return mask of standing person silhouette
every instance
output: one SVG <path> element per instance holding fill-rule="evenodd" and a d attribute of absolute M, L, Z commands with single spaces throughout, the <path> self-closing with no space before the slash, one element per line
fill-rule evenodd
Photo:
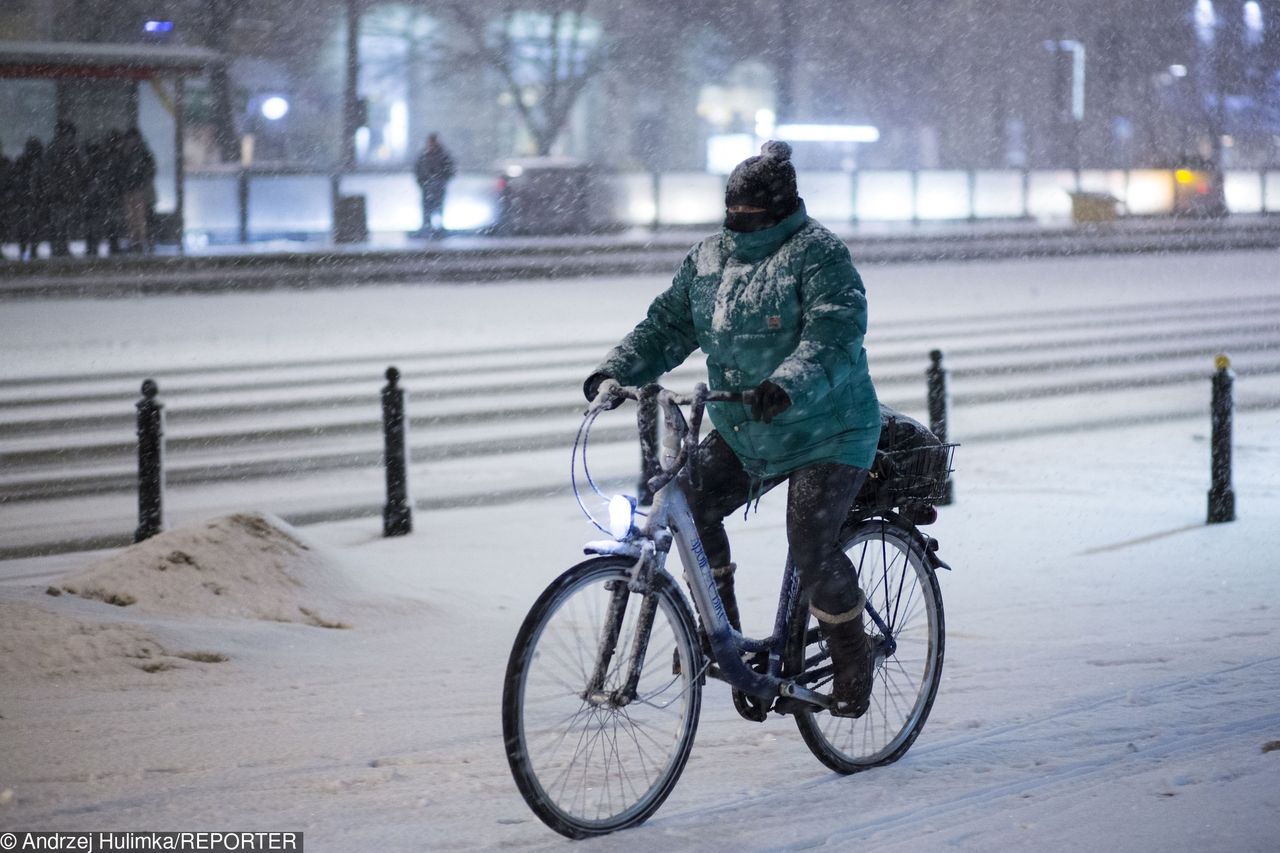
<path fill-rule="evenodd" d="M 45 232 L 47 206 L 45 202 L 44 182 L 44 146 L 37 137 L 29 137 L 25 144 L 23 152 L 14 162 L 11 182 L 14 217 L 13 226 L 15 237 L 18 244 L 20 260 L 35 260 L 38 256 L 38 248 Z"/>
<path fill-rule="evenodd" d="M 435 132 L 428 134 L 425 147 L 415 162 L 415 175 L 421 191 L 422 203 L 422 226 L 418 233 L 423 236 L 436 237 L 444 234 L 443 217 L 445 193 L 448 182 L 457 172 L 452 156 L 439 140 Z"/>
<path fill-rule="evenodd" d="M 63 121 L 57 123 L 53 139 L 44 151 L 43 174 L 43 193 L 47 212 L 51 255 L 57 257 L 70 255 L 69 243 L 71 237 L 78 227 L 88 175 L 77 139 L 77 132 L 73 123 Z"/>
<path fill-rule="evenodd" d="M 131 253 L 146 253 L 151 251 L 151 241 L 148 230 L 156 170 L 154 158 L 141 133 L 137 127 L 132 127 L 122 135 L 116 161 L 118 171 L 119 189 Z"/>

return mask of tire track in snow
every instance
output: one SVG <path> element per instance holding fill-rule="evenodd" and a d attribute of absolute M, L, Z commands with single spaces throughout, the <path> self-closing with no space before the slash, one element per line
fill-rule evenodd
<path fill-rule="evenodd" d="M 1136 741 L 1150 741 L 1150 728 L 1109 729 L 1087 723 L 1091 715 L 1123 703 L 1140 708 L 1172 704 L 1177 711 L 1181 697 L 1189 691 L 1202 698 L 1210 688 L 1223 697 L 1238 694 L 1221 683 L 1225 676 L 1240 676 L 1242 689 L 1261 681 L 1273 683 L 1280 678 L 1280 657 L 1272 657 L 1074 702 L 1048 714 L 1005 724 L 984 731 L 957 735 L 928 743 L 928 729 L 900 762 L 887 768 L 865 771 L 870 775 L 908 766 L 922 772 L 941 759 L 934 772 L 991 765 L 994 751 L 1002 747 L 1017 750 L 1021 737 L 1052 746 L 1059 725 L 1072 720 L 1086 720 L 1063 730 L 1059 737 L 1076 737 L 1081 732 L 1109 732 L 1106 738 L 1093 738 L 1086 747 L 1095 754 L 1054 768 L 1046 765 L 1009 766 L 1005 772 L 1022 774 L 1020 778 L 975 785 L 971 780 L 959 786 L 963 793 L 922 803 L 909 795 L 909 783 L 903 782 L 910 803 L 889 813 L 867 817 L 831 831 L 816 831 L 779 848 L 795 850 L 868 842 L 877 834 L 933 823 L 943 818 L 964 820 L 966 811 L 988 808 L 995 801 L 1090 781 L 1117 781 L 1158 768 L 1166 759 L 1198 752 L 1213 752 L 1222 744 L 1272 732 L 1280 725 L 1280 710 L 1234 719 L 1199 708 L 1186 712 L 1208 722 L 1177 724 L 1171 735 L 1155 734 L 1161 741 L 1132 751 L 1128 746 Z M 834 785 L 854 784 L 874 777 L 858 773 L 851 778 L 826 776 L 762 794 L 754 794 L 711 806 L 692 809 L 653 821 L 657 825 L 696 826 L 706 821 L 719 826 L 727 816 L 740 816 L 745 823 L 805 826 L 803 807 L 818 813 L 813 821 L 822 822 L 829 811 L 831 797 L 813 797 L 815 791 Z M 1236 707 L 1223 700 L 1215 703 L 1215 710 L 1230 710 Z M 1159 717 L 1161 728 L 1169 725 L 1170 714 Z M 1042 736 L 1037 730 L 1056 727 Z M 1025 752 L 1015 757 L 1030 762 Z M 1078 745 L 1068 752 L 1080 754 Z"/>

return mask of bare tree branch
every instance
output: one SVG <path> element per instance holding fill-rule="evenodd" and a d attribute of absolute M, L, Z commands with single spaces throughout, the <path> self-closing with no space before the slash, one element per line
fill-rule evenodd
<path fill-rule="evenodd" d="M 550 29 L 536 32 L 517 32 L 518 8 L 513 0 L 507 0 L 486 14 L 485 4 L 453 0 L 441 6 L 455 26 L 465 34 L 478 61 L 499 75 L 511 97 L 522 123 L 534 141 L 539 154 L 548 154 L 563 130 L 574 105 L 592 76 L 599 71 L 603 46 L 588 47 L 583 39 L 590 24 L 585 13 L 589 0 L 550 0 L 533 6 L 540 11 L 526 13 L 544 15 Z M 495 10 L 498 26 L 492 26 Z"/>

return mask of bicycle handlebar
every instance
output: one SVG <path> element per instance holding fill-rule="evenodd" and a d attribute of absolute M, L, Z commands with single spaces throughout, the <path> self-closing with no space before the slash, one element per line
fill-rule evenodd
<path fill-rule="evenodd" d="M 672 480 L 685 465 L 691 452 L 691 446 L 697 443 L 705 404 L 709 402 L 724 402 L 741 403 L 751 407 L 756 392 L 711 391 L 704 383 L 699 383 L 692 394 L 681 395 L 660 387 L 656 395 L 656 401 L 666 414 L 667 423 L 674 428 L 680 443 L 676 458 L 670 466 L 662 466 L 659 459 L 660 472 L 650 479 L 648 486 L 651 492 L 655 494 Z M 645 389 L 632 386 L 623 386 L 612 379 L 606 379 L 600 385 L 595 398 L 591 403 L 586 414 L 590 416 L 603 410 L 616 399 L 629 399 L 639 401 Z M 679 406 L 692 406 L 691 416 L 692 430 L 679 411 Z"/>
<path fill-rule="evenodd" d="M 692 394 L 678 394 L 662 387 L 659 392 L 659 398 L 669 403 L 680 406 L 691 405 L 699 408 L 707 402 L 726 402 L 741 403 L 751 406 L 755 396 L 755 391 L 732 392 L 728 391 L 697 390 Z M 595 398 L 590 404 L 588 413 L 602 408 L 616 398 L 628 399 L 638 401 L 644 389 L 640 387 L 621 385 L 612 379 L 606 379 L 600 384 Z M 699 383 L 697 389 L 702 389 L 706 386 Z"/>

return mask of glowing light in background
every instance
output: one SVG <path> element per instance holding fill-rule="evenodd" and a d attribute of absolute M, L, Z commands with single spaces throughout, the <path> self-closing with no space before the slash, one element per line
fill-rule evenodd
<path fill-rule="evenodd" d="M 1217 17 L 1212 0 L 1197 0 L 1193 15 L 1197 35 L 1201 42 L 1207 45 L 1212 42 L 1217 24 Z"/>
<path fill-rule="evenodd" d="M 762 108 L 755 113 L 755 130 L 756 136 L 762 139 L 768 139 L 773 137 L 775 131 L 776 119 L 775 111 L 770 109 Z"/>
<path fill-rule="evenodd" d="M 716 134 L 708 137 L 706 145 L 707 171 L 714 174 L 729 174 L 735 166 L 743 160 L 758 153 L 755 137 L 751 134 Z"/>
<path fill-rule="evenodd" d="M 384 141 L 390 151 L 391 158 L 400 158 L 406 156 L 408 151 L 409 121 L 407 103 L 403 100 L 396 100 L 390 106 L 387 123 L 384 128 Z"/>
<path fill-rule="evenodd" d="M 496 218 L 494 206 L 489 202 L 473 197 L 459 197 L 455 198 L 447 198 L 443 216 L 443 227 L 449 230 L 471 230 L 481 228 L 492 224 Z"/>
<path fill-rule="evenodd" d="M 1176 78 L 1183 78 L 1188 74 L 1186 66 L 1179 64 L 1169 66 L 1169 74 Z"/>
<path fill-rule="evenodd" d="M 912 182 L 911 173 L 904 171 L 877 171 L 860 173 L 857 189 L 857 210 L 860 218 L 869 220 L 906 221 L 911 219 L 913 212 Z"/>
<path fill-rule="evenodd" d="M 280 96 L 272 96 L 265 99 L 262 103 L 260 109 L 262 114 L 266 119 L 274 121 L 281 119 L 289 112 L 289 104 L 287 100 Z"/>
<path fill-rule="evenodd" d="M 1264 31 L 1264 22 L 1262 10 L 1257 0 L 1250 0 L 1244 4 L 1243 14 L 1246 31 L 1246 38 L 1249 44 L 1257 45 L 1262 42 Z"/>

